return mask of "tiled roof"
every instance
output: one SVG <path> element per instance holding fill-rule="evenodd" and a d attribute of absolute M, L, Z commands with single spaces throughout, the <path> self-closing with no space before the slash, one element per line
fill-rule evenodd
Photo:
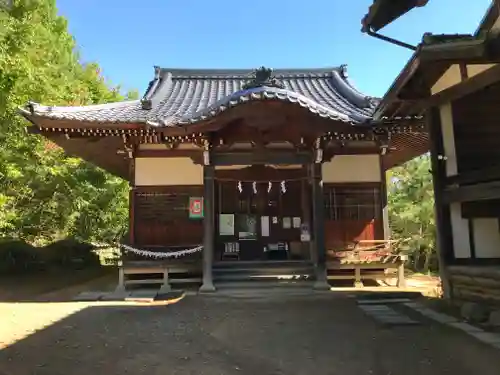
<path fill-rule="evenodd" d="M 370 120 L 378 100 L 364 95 L 355 89 L 347 78 L 345 66 L 334 68 L 310 69 L 281 69 L 273 71 L 273 77 L 280 83 L 280 87 L 261 86 L 245 89 L 245 84 L 251 79 L 252 70 L 233 70 L 165 69 L 155 67 L 155 77 L 151 82 L 142 100 L 78 107 L 49 107 L 31 103 L 25 110 L 26 114 L 58 119 L 105 123 L 147 123 L 158 126 L 175 126 L 202 121 L 238 104 L 254 100 L 267 100 L 272 99 L 296 103 L 320 116 L 354 124 L 365 123 Z"/>
<path fill-rule="evenodd" d="M 428 45 L 445 44 L 461 42 L 472 42 L 477 40 L 477 37 L 470 34 L 439 34 L 425 33 L 422 38 L 422 45 Z"/>
<path fill-rule="evenodd" d="M 376 32 L 389 24 L 414 8 L 425 6 L 428 2 L 428 0 L 373 0 L 372 4 L 369 8 L 367 13 L 362 20 L 362 31 L 365 32 L 371 29 L 372 31 Z"/>

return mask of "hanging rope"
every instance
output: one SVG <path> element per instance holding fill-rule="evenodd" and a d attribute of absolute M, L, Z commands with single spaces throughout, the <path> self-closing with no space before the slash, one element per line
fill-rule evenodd
<path fill-rule="evenodd" d="M 131 252 L 138 255 L 156 259 L 161 258 L 178 258 L 183 256 L 201 251 L 204 247 L 202 245 L 189 249 L 185 249 L 177 251 L 169 252 L 156 252 L 137 249 L 128 245 L 121 244 L 121 248 L 128 252 Z"/>
<path fill-rule="evenodd" d="M 255 182 L 260 184 L 263 183 L 267 183 L 269 182 L 274 183 L 289 182 L 293 182 L 298 181 L 307 180 L 307 177 L 301 177 L 299 178 L 280 179 L 272 180 L 274 179 L 268 180 L 270 179 L 260 180 L 245 180 L 229 178 L 216 178 L 216 181 L 225 182 L 238 182 L 247 183 L 251 182 L 251 183 Z"/>

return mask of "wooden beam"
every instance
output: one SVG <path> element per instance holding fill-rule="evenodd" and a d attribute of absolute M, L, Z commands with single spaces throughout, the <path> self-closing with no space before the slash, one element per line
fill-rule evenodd
<path fill-rule="evenodd" d="M 499 17 L 500 15 L 500 1 L 498 0 L 493 0 L 486 14 L 477 30 L 476 30 L 475 34 L 477 37 L 480 33 L 490 31 Z"/>
<path fill-rule="evenodd" d="M 481 183 L 473 185 L 469 185 L 446 189 L 444 193 L 444 198 L 446 203 L 457 202 L 466 202 L 483 200 L 496 199 L 500 199 L 500 181 L 492 181 L 494 182 Z"/>
<path fill-rule="evenodd" d="M 167 150 L 144 150 L 138 149 L 135 154 L 137 158 L 157 158 L 180 157 L 187 157 L 191 158 L 196 157 L 202 157 L 202 150 L 181 150 L 177 149 Z"/>
<path fill-rule="evenodd" d="M 451 176 L 447 178 L 447 185 L 457 184 L 461 185 L 466 184 L 472 184 L 481 182 L 485 182 L 497 180 L 500 180 L 500 164 L 495 166 L 461 173 L 459 175 Z"/>
<path fill-rule="evenodd" d="M 215 165 L 219 166 L 238 165 L 270 164 L 280 165 L 281 164 L 289 165 L 296 164 L 307 164 L 313 162 L 313 156 L 311 152 L 294 152 L 258 150 L 254 152 L 228 152 L 220 153 L 214 152 L 211 156 L 211 162 Z"/>
<path fill-rule="evenodd" d="M 443 160 L 438 159 L 438 155 L 444 154 L 444 147 L 440 113 L 439 108 L 428 109 L 427 116 L 430 137 L 431 164 L 434 192 L 435 211 L 437 231 L 437 251 L 440 267 L 439 267 L 445 298 L 452 298 L 452 290 L 448 273 L 447 267 L 454 258 L 452 228 L 450 208 L 444 201 L 444 180 L 446 173 L 446 168 Z"/>

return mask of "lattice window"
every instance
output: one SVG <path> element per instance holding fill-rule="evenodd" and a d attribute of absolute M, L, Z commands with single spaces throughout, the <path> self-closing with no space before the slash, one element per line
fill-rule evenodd
<path fill-rule="evenodd" d="M 380 215 L 380 190 L 374 187 L 364 188 L 353 188 L 329 186 L 324 186 L 324 196 L 325 220 L 367 220 L 378 219 Z"/>

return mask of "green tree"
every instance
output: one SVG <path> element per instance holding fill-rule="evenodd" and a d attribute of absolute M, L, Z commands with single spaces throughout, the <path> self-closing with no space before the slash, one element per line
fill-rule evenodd
<path fill-rule="evenodd" d="M 67 157 L 60 149 L 41 137 L 26 134 L 24 129 L 27 124 L 17 113 L 17 108 L 30 100 L 53 105 L 81 105 L 110 102 L 137 97 L 136 93 L 121 94 L 120 88 L 109 85 L 101 75 L 97 63 L 81 64 L 73 37 L 68 32 L 66 19 L 58 15 L 55 0 L 16 0 L 9 10 L 0 10 L 0 113 L 0 205 L 0 236 L 19 238 L 35 243 L 46 243 L 70 236 L 84 240 L 107 241 L 119 238 L 126 228 L 128 191 L 127 183 L 79 159 Z"/>
<path fill-rule="evenodd" d="M 394 238 L 402 240 L 402 250 L 406 250 L 409 254 L 411 262 L 416 270 L 427 272 L 436 268 L 436 259 L 435 254 L 436 250 L 433 188 L 430 170 L 430 159 L 428 155 L 423 155 L 391 170 L 388 176 L 388 198 L 391 230 Z"/>

